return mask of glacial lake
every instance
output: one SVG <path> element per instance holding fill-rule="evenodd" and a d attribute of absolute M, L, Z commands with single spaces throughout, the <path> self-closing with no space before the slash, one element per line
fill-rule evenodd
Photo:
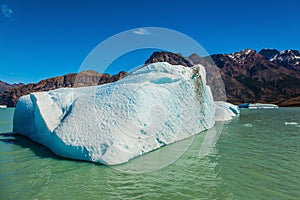
<path fill-rule="evenodd" d="M 300 199 L 300 108 L 280 108 L 276 110 L 252 110 L 242 109 L 240 117 L 224 124 L 216 124 L 215 128 L 201 133 L 193 137 L 161 150 L 152 152 L 139 158 L 135 159 L 120 167 L 109 167 L 93 163 L 70 160 L 56 156 L 43 146 L 37 144 L 22 136 L 9 134 L 12 130 L 12 119 L 14 109 L 0 109 L 0 199 L 129 199 Z M 162 168 L 156 166 L 178 153 L 179 157 Z M 134 170 L 151 169 L 151 166 L 155 170 L 137 174 Z M 130 167 L 134 172 L 124 170 Z M 177 152 L 182 149 L 182 154 Z"/>

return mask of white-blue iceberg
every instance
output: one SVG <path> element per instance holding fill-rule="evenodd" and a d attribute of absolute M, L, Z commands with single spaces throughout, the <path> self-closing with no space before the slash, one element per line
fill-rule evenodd
<path fill-rule="evenodd" d="M 123 79 L 113 83 L 98 86 L 78 88 L 63 88 L 46 92 L 33 93 L 20 98 L 15 109 L 14 122 L 14 131 L 22 134 L 47 147 L 56 154 L 68 158 L 91 161 L 111 165 L 123 163 L 133 158 L 159 148 L 167 144 L 173 143 L 196 134 L 213 126 L 215 121 L 215 105 L 210 88 L 206 83 L 206 75 L 204 67 L 200 65 L 189 68 L 178 65 L 171 65 L 165 62 L 152 64 L 139 69 Z"/>

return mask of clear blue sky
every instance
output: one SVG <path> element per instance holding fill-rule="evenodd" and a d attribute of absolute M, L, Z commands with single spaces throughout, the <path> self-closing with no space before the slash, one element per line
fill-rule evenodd
<path fill-rule="evenodd" d="M 8 82 L 36 82 L 42 79 L 71 72 L 77 72 L 86 55 L 97 45 L 102 41 L 113 35 L 126 30 L 141 27 L 163 27 L 173 29 L 188 35 L 201 44 L 209 54 L 220 53 L 229 53 L 248 48 L 258 50 L 262 48 L 293 49 L 300 49 L 300 11 L 300 0 L 280 0 L 276 1 L 264 0 L 238 1 L 229 0 L 223 1 L 206 0 L 192 1 L 186 0 L 182 1 L 136 0 L 84 0 L 0 0 L 1 11 L 0 20 L 0 80 Z"/>

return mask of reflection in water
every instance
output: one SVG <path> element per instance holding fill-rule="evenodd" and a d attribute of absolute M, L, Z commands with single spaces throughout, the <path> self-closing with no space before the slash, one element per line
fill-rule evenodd
<path fill-rule="evenodd" d="M 174 162 L 182 156 L 188 149 L 191 145 L 195 137 L 195 135 L 184 140 L 168 145 L 165 146 L 159 149 L 146 154 L 142 156 L 136 158 L 124 164 L 113 166 L 111 167 L 114 168 L 114 169 L 128 173 L 141 173 L 152 172 L 166 167 Z"/>
<path fill-rule="evenodd" d="M 200 159 L 211 154 L 215 151 L 215 146 L 222 132 L 223 127 L 223 123 L 219 122 L 221 123 L 216 123 L 214 127 L 206 131 L 205 137 L 203 142 L 200 148 L 199 153 L 199 157 Z"/>

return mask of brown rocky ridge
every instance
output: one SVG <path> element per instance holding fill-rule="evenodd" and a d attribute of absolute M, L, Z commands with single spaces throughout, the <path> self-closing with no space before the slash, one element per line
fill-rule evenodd
<path fill-rule="evenodd" d="M 19 86 L 7 90 L 0 95 L 0 105 L 6 105 L 9 107 L 15 107 L 18 100 L 21 96 L 29 94 L 35 92 L 39 92 L 52 90 L 64 87 L 76 87 L 91 86 L 114 82 L 122 78 L 128 74 L 128 73 L 122 71 L 117 74 L 111 76 L 108 74 L 102 74 L 95 71 L 89 70 L 91 71 L 84 71 L 80 73 L 76 73 L 68 74 L 63 76 L 59 76 L 43 80 L 37 83 L 33 83 Z"/>
<path fill-rule="evenodd" d="M 25 84 L 22 83 L 19 83 L 15 84 L 17 83 L 11 84 L 7 83 L 2 81 L 0 81 L 0 94 L 7 90 L 20 86 Z"/>

